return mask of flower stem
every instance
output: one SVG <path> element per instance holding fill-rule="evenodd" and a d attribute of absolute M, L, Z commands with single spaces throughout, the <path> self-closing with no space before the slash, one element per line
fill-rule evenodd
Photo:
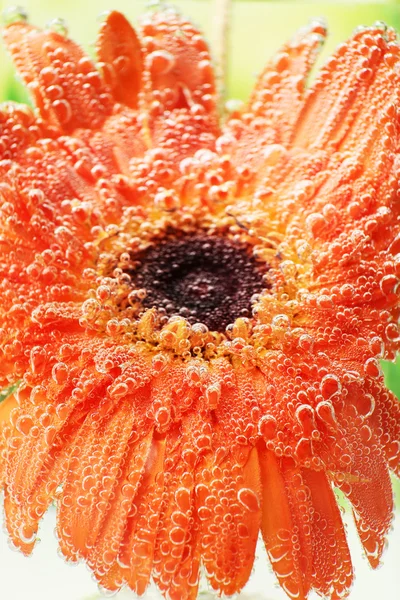
<path fill-rule="evenodd" d="M 229 55 L 228 51 L 231 17 L 232 0 L 214 0 L 214 12 L 213 16 L 214 30 L 214 51 L 216 59 L 216 67 L 217 83 L 220 101 L 221 110 L 223 110 L 226 99 L 228 66 Z"/>

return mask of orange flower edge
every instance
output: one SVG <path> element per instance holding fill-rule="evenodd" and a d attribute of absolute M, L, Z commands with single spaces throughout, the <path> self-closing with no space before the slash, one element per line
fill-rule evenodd
<path fill-rule="evenodd" d="M 312 589 L 332 599 L 347 597 L 354 573 L 333 485 L 341 489 L 350 501 L 362 544 L 372 567 L 378 566 L 392 518 L 393 502 L 389 471 L 400 474 L 400 410 L 398 400 L 385 388 L 378 359 L 393 359 L 399 347 L 400 210 L 398 184 L 400 49 L 392 30 L 376 26 L 359 31 L 338 49 L 309 89 L 305 83 L 325 34 L 321 24 L 312 24 L 281 50 L 260 77 L 248 105 L 221 124 L 217 116 L 215 84 L 207 46 L 196 29 L 172 10 L 146 15 L 137 34 L 122 15 L 112 11 L 102 25 L 98 43 L 99 69 L 69 38 L 50 30 L 42 31 L 20 20 L 3 30 L 6 43 L 37 109 L 7 103 L 0 114 L 0 243 L 1 387 L 18 386 L 0 405 L 0 474 L 8 532 L 15 546 L 28 555 L 34 548 L 38 524 L 53 499 L 57 504 L 57 529 L 61 551 L 69 561 L 86 560 L 101 586 L 114 591 L 125 585 L 143 595 L 152 576 L 164 595 L 177 600 L 196 598 L 201 564 L 213 589 L 230 595 L 244 587 L 252 568 L 259 530 L 280 584 L 289 597 L 304 600 Z"/>

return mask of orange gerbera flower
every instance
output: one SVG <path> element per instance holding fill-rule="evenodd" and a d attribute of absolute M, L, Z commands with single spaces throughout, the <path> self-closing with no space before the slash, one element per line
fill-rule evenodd
<path fill-rule="evenodd" d="M 33 550 L 39 520 L 54 499 L 57 503 L 57 528 L 61 552 L 71 561 L 85 559 L 102 587 L 115 591 L 125 584 L 142 595 L 152 576 L 163 594 L 177 600 L 196 598 L 201 564 L 214 590 L 230 595 L 242 588 L 250 575 L 260 529 L 279 583 L 291 598 L 306 599 L 311 589 L 332 599 L 346 597 L 353 578 L 352 566 L 341 517 L 332 486 L 340 488 L 352 504 L 359 534 L 372 567 L 377 567 L 390 526 L 393 506 L 389 469 L 400 474 L 400 410 L 398 400 L 385 388 L 378 359 L 393 359 L 399 346 L 400 209 L 398 179 L 399 163 L 400 49 L 393 30 L 376 26 L 359 31 L 334 55 L 308 90 L 305 82 L 326 32 L 320 24 L 310 26 L 280 51 L 262 74 L 247 106 L 221 125 L 217 115 L 215 85 L 207 47 L 197 30 L 174 12 L 167 10 L 145 16 L 138 35 L 122 15 L 113 11 L 102 25 L 97 46 L 100 72 L 75 44 L 56 31 L 42 31 L 20 20 L 4 30 L 5 41 L 38 109 L 8 103 L 1 111 L 0 313 L 2 326 L 0 376 L 3 389 L 17 386 L 2 403 L 1 474 L 8 532 L 14 544 L 28 555 Z"/>

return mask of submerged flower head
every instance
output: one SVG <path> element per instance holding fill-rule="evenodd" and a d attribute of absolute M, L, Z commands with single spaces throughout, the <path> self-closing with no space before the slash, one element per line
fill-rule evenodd
<path fill-rule="evenodd" d="M 244 587 L 252 569 L 256 543 L 260 530 L 273 568 L 288 597 L 304 600 L 312 589 L 332 599 L 346 597 L 354 573 L 333 486 L 341 489 L 352 505 L 360 537 L 371 566 L 377 567 L 391 522 L 393 505 L 389 469 L 400 474 L 400 406 L 384 385 L 378 359 L 393 359 L 399 346 L 400 211 L 399 176 L 400 47 L 392 30 L 377 26 L 361 30 L 339 48 L 309 88 L 306 80 L 326 33 L 320 23 L 313 24 L 283 48 L 263 72 L 247 105 L 221 123 L 217 114 L 215 84 L 207 46 L 195 27 L 171 10 L 146 15 L 137 33 L 120 13 L 111 12 L 101 26 L 97 45 L 98 67 L 63 33 L 38 29 L 21 20 L 4 29 L 4 39 L 37 108 L 7 103 L 0 113 L 0 380 L 9 395 L 0 405 L 0 484 L 4 489 L 6 525 L 13 544 L 28 555 L 34 547 L 38 524 L 53 499 L 57 504 L 57 529 L 61 553 L 71 561 L 85 559 L 101 586 L 114 591 L 125 585 L 142 595 L 152 577 L 165 596 L 178 600 L 196 598 L 201 564 L 214 590 L 230 595 Z"/>

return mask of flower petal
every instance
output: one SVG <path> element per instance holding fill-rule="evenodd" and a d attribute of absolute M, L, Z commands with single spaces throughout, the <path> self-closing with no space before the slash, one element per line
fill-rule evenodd
<path fill-rule="evenodd" d="M 7 463 L 6 463 L 9 440 L 12 433 L 11 416 L 11 412 L 18 407 L 14 394 L 10 394 L 9 396 L 0 402 L 0 489 L 2 489 L 5 483 L 7 467 Z"/>
<path fill-rule="evenodd" d="M 0 160 L 12 160 L 19 155 L 21 151 L 35 144 L 39 138 L 54 136 L 54 131 L 40 119 L 38 119 L 30 108 L 24 105 L 9 102 L 9 103 L 2 105 L 0 112 Z"/>
<path fill-rule="evenodd" d="M 211 585 L 216 590 L 230 595 L 241 590 L 249 578 L 253 564 L 260 521 L 260 486 L 257 460 L 255 451 L 244 448 L 241 454 L 229 453 L 220 463 L 216 456 L 210 456 L 198 474 L 198 483 L 196 487 L 197 499 L 197 513 L 201 521 L 201 547 L 202 561 Z"/>
<path fill-rule="evenodd" d="M 379 564 L 393 517 L 393 495 L 387 462 L 373 429 L 369 424 L 367 420 L 363 421 L 355 412 L 354 407 L 348 407 L 342 420 L 344 432 L 341 442 L 337 443 L 337 452 L 342 445 L 342 458 L 350 459 L 346 470 L 347 474 L 336 476 L 338 486 L 347 496 L 353 507 L 357 528 L 367 556 L 372 566 L 376 568 Z"/>
<path fill-rule="evenodd" d="M 259 448 L 259 456 L 263 487 L 263 507 L 262 530 L 267 551 L 279 582 L 289 597 L 303 599 L 307 598 L 310 586 L 322 594 L 335 598 L 341 598 L 352 584 L 352 566 L 344 530 L 336 500 L 326 476 L 322 472 L 296 468 L 290 459 L 279 459 L 267 450 Z"/>
<path fill-rule="evenodd" d="M 0 114 L 0 319 L 0 380 L 6 387 L 22 380 L 14 397 L 0 407 L 0 468 L 5 490 L 6 523 L 13 543 L 27 554 L 32 551 L 40 518 L 52 500 L 58 499 L 58 531 L 62 552 L 73 561 L 84 558 L 103 587 L 115 591 L 126 585 L 143 595 L 151 577 L 171 600 L 196 598 L 202 561 L 213 589 L 229 595 L 240 591 L 251 573 L 259 527 L 280 583 L 290 597 L 305 600 L 312 589 L 335 600 L 346 595 L 352 579 L 352 569 L 340 515 L 331 486 L 333 480 L 351 501 L 361 539 L 373 567 L 379 562 L 393 509 L 388 467 L 399 470 L 400 404 L 385 390 L 377 359 L 394 357 L 400 343 L 398 196 L 398 49 L 391 33 L 376 27 L 357 33 L 341 48 L 308 92 L 304 85 L 325 29 L 316 23 L 283 50 L 262 75 L 247 110 L 234 114 L 219 136 L 215 88 L 207 47 L 195 28 L 170 9 L 145 17 L 140 41 L 124 17 L 113 11 L 103 24 L 98 47 L 104 73 L 104 81 L 78 47 L 59 34 L 15 22 L 4 31 L 12 53 L 45 121 L 11 105 Z M 175 231 L 198 231 L 205 235 L 226 235 L 230 242 L 243 238 L 266 268 L 266 289 L 254 299 L 252 318 L 239 318 L 222 334 L 179 318 L 168 320 L 158 306 L 136 314 L 140 299 L 131 277 L 133 248 L 144 249 Z"/>
<path fill-rule="evenodd" d="M 111 497 L 120 477 L 120 470 L 126 458 L 126 451 L 132 431 L 136 411 L 132 409 L 132 400 L 128 397 L 110 414 L 96 422 L 89 412 L 80 434 L 71 450 L 68 475 L 64 484 L 58 508 L 58 527 L 61 549 L 66 556 L 74 560 L 79 557 L 87 558 L 91 553 L 112 504 Z M 136 400 L 145 404 L 148 391 Z M 103 444 L 105 439 L 109 440 L 107 444 Z M 96 463 L 92 464 L 95 456 Z"/>
<path fill-rule="evenodd" d="M 147 460 L 144 474 L 138 491 L 135 496 L 130 512 L 118 560 L 120 567 L 120 572 L 131 589 L 139 595 L 143 595 L 149 583 L 153 567 L 155 542 L 157 534 L 164 485 L 163 466 L 165 451 L 165 440 L 153 438 L 151 449 Z"/>
<path fill-rule="evenodd" d="M 15 22 L 4 29 L 3 36 L 23 80 L 31 92 L 43 119 L 64 131 L 69 132 L 79 127 L 85 127 L 95 129 L 101 125 L 112 110 L 113 103 L 107 87 L 103 83 L 92 62 L 75 43 L 58 33 L 50 30 L 42 31 L 22 22 Z"/>
<path fill-rule="evenodd" d="M 280 584 L 290 598 L 306 599 L 310 588 L 313 563 L 310 531 L 306 527 L 306 519 L 303 515 L 303 511 L 307 512 L 296 496 L 300 494 L 304 501 L 306 495 L 298 483 L 298 489 L 293 488 L 290 481 L 289 474 L 284 461 L 280 465 L 280 460 L 270 451 L 260 448 L 259 453 L 263 497 L 262 506 L 263 507 L 261 529 L 267 552 L 273 568 Z M 295 535 L 298 539 L 297 545 L 292 542 Z"/>
<path fill-rule="evenodd" d="M 132 108 L 138 108 L 138 97 L 142 84 L 143 61 L 141 47 L 137 34 L 128 21 L 122 14 L 116 11 L 111 11 L 103 22 L 99 31 L 97 43 L 97 54 L 103 70 L 103 75 L 111 89 L 116 100 Z"/>
<path fill-rule="evenodd" d="M 360 138 L 372 132 L 384 104 L 394 101 L 399 92 L 393 84 L 398 78 L 396 68 L 399 58 L 399 48 L 395 43 L 396 35 L 393 29 L 378 26 L 366 28 L 358 32 L 347 42 L 341 45 L 319 74 L 305 99 L 304 107 L 299 117 L 293 144 L 305 146 L 350 149 L 356 147 L 360 151 Z M 378 103 L 373 101 L 379 99 Z"/>
<path fill-rule="evenodd" d="M 102 524 L 89 556 L 89 563 L 94 572 L 95 576 L 103 587 L 112 590 L 117 590 L 124 584 L 125 580 L 126 569 L 118 561 L 127 527 L 129 515 L 146 471 L 146 465 L 152 451 L 153 433 L 151 429 L 146 436 L 134 441 L 136 435 L 132 434 L 125 457 L 121 466 L 122 472 L 117 484 L 113 490 L 113 499 L 110 503 L 109 509 Z"/>
<path fill-rule="evenodd" d="M 211 64 L 208 48 L 203 38 L 191 22 L 182 17 L 173 9 L 150 13 L 143 18 L 141 26 L 141 32 L 143 37 L 145 54 L 145 66 L 150 78 L 150 84 L 153 97 L 163 110 L 171 110 L 179 108 L 187 108 L 194 104 L 202 106 L 210 115 L 216 112 L 214 73 Z"/>
<path fill-rule="evenodd" d="M 326 35 L 326 28 L 321 22 L 315 21 L 305 28 L 299 31 L 293 40 L 283 46 L 264 70 L 258 80 L 249 101 L 246 113 L 251 115 L 253 126 L 259 136 L 261 123 L 263 128 L 262 137 L 269 138 L 270 143 L 288 144 L 293 134 L 293 128 L 301 108 L 306 90 L 307 79 L 317 57 Z"/>
<path fill-rule="evenodd" d="M 339 508 L 330 483 L 323 471 L 313 471 L 309 469 L 302 469 L 301 474 L 306 488 L 309 492 L 311 504 L 313 509 L 311 522 L 313 553 L 313 568 L 312 585 L 320 594 L 331 595 L 332 599 L 343 598 L 350 588 L 353 580 L 353 570 L 348 546 Z"/>
<path fill-rule="evenodd" d="M 33 455 L 36 459 L 27 464 L 28 470 L 28 481 L 30 485 L 24 488 L 25 480 L 18 478 L 19 470 L 15 474 L 8 472 L 7 475 L 5 489 L 7 500 L 5 508 L 7 530 L 14 545 L 26 554 L 30 554 L 34 548 L 39 522 L 48 508 L 51 502 L 55 499 L 57 486 L 63 482 L 67 471 L 70 453 L 70 447 L 80 430 L 81 421 L 76 422 L 71 418 L 64 430 L 59 435 L 51 448 L 44 448 L 41 455 Z M 16 461 L 12 451 L 20 449 L 23 451 L 29 447 L 33 454 L 39 450 L 27 441 L 19 438 L 14 434 L 13 439 L 7 445 L 7 460 Z"/>
<path fill-rule="evenodd" d="M 141 32 L 143 39 L 145 60 L 144 65 L 144 102 L 148 116 L 149 133 L 153 147 L 166 150 L 176 168 L 184 157 L 191 156 L 199 149 L 213 148 L 219 130 L 214 75 L 207 45 L 197 29 L 172 9 L 148 14 L 142 21 Z"/>
<path fill-rule="evenodd" d="M 187 598 L 196 597 L 198 584 L 199 554 L 196 531 L 199 526 L 195 523 L 194 486 L 195 482 L 194 471 L 195 452 L 190 441 L 190 437 L 186 431 L 188 426 L 186 418 L 182 424 L 181 432 L 177 429 L 173 429 L 166 437 L 166 459 L 164 465 L 165 484 L 154 556 L 154 579 L 160 590 L 172 597 L 179 597 L 179 593 Z M 185 566 L 191 554 L 191 558 L 194 562 Z M 182 577 L 186 570 L 186 578 Z"/>

